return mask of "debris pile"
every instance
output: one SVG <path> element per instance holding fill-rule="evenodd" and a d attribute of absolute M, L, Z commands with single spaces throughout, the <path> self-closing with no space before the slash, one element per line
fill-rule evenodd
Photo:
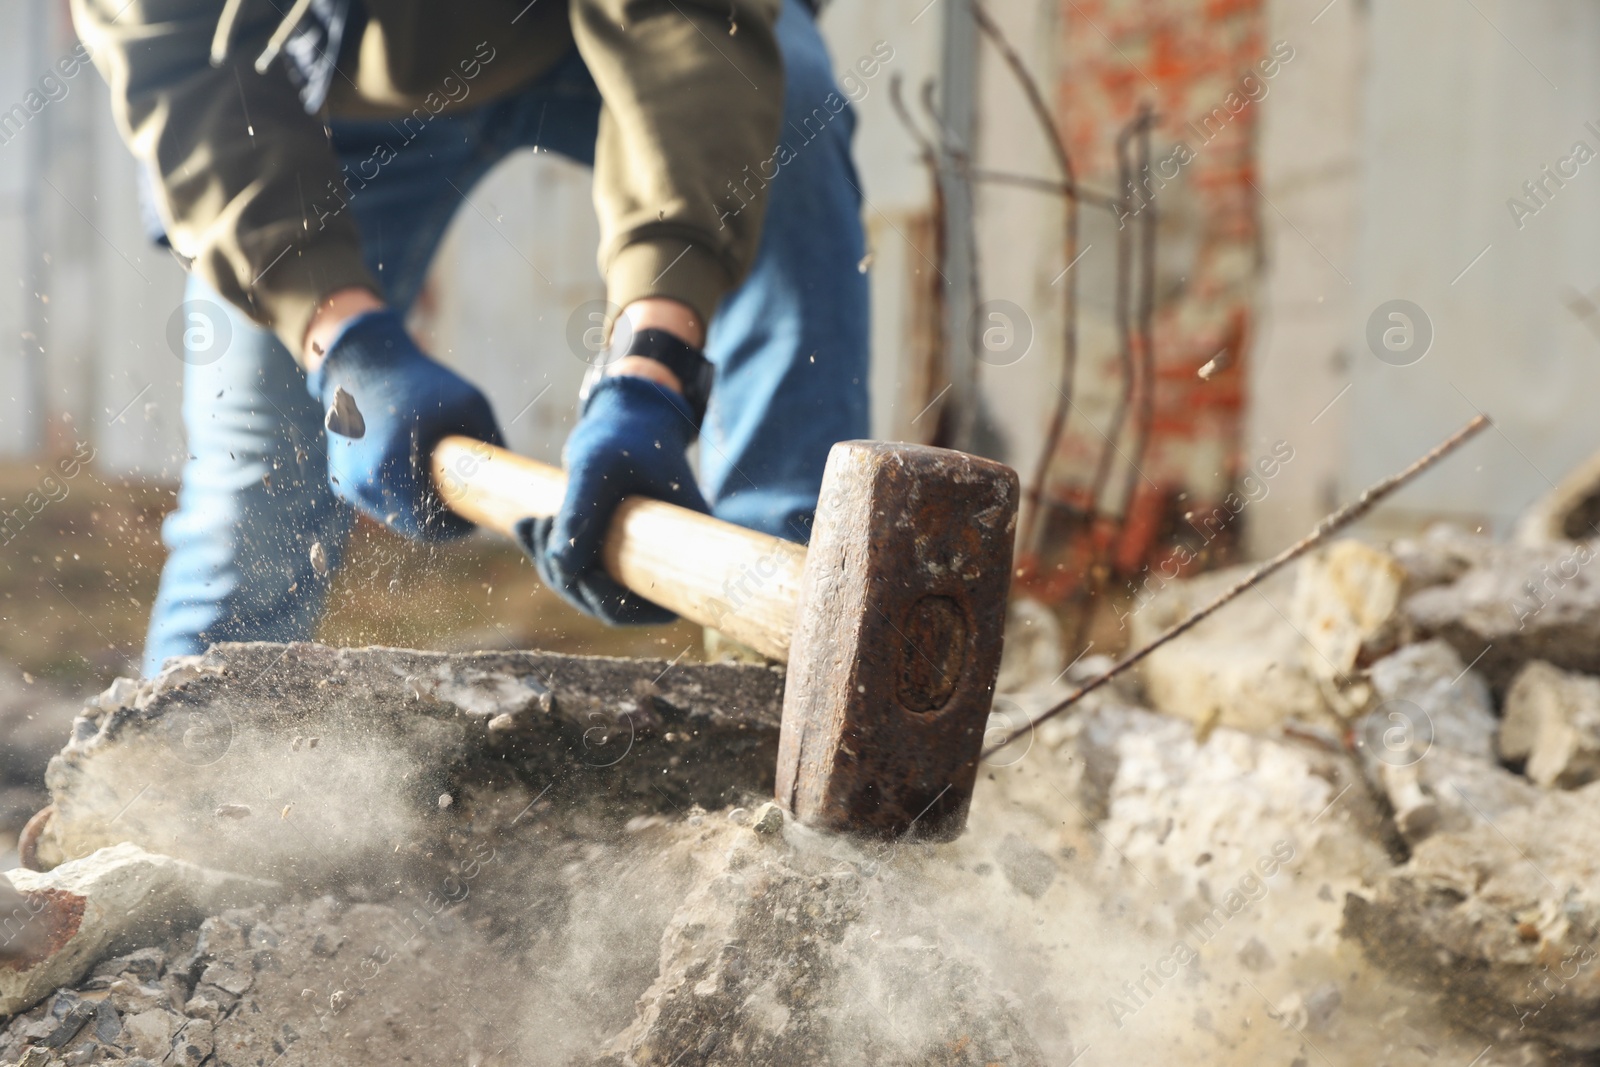
<path fill-rule="evenodd" d="M 1338 541 L 1151 656 L 1144 668 L 990 757 L 958 841 L 871 843 L 811 832 L 770 804 L 782 676 L 759 666 L 692 666 L 521 653 L 457 655 L 265 645 L 222 646 L 145 684 L 120 683 L 87 709 L 49 773 L 53 810 L 30 847 L 48 872 L 14 877 L 26 901 L 63 891 L 119 857 L 180 873 L 191 887 L 114 929 L 92 908 L 74 934 L 94 950 L 0 961 L 0 994 L 31 967 L 61 967 L 0 1009 L 19 1013 L 0 1032 L 0 1063 L 320 1064 L 429 1063 L 604 1065 L 1115 1063 L 1570 1064 L 1600 1048 L 1600 640 L 1600 603 L 1579 542 L 1504 545 L 1446 528 L 1386 547 Z M 1024 722 L 1109 663 L 1087 658 L 1056 679 L 1057 661 L 1032 649 L 996 703 L 996 731 Z M 1226 574 L 1152 588 L 1126 619 L 1138 643 L 1204 602 Z"/>

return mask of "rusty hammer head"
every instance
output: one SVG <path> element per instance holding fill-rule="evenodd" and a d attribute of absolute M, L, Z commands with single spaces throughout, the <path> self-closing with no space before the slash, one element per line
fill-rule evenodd
<path fill-rule="evenodd" d="M 962 453 L 917 445 L 854 441 L 836 444 L 830 453 L 798 599 L 782 719 L 776 794 L 801 822 L 828 829 L 889 837 L 911 832 L 952 838 L 964 828 L 1000 660 L 1019 493 L 1016 473 L 1004 465 Z"/>

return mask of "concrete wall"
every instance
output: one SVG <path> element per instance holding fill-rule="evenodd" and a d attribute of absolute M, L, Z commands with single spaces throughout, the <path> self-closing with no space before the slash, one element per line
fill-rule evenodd
<path fill-rule="evenodd" d="M 1600 241 L 1600 166 L 1568 164 L 1569 178 L 1545 178 L 1541 169 L 1571 157 L 1578 141 L 1600 154 L 1600 10 L 1582 0 L 1372 1 L 1275 0 L 1274 29 L 1296 41 L 1305 63 L 1280 85 L 1266 110 L 1261 145 L 1268 273 L 1260 304 L 1263 327 L 1253 358 L 1250 439 L 1297 441 L 1299 468 L 1255 519 L 1252 530 L 1259 551 L 1280 547 L 1332 506 L 1420 453 L 1481 409 L 1495 418 L 1496 428 L 1382 510 L 1375 525 L 1394 528 L 1446 517 L 1503 531 L 1522 507 L 1600 444 L 1592 400 L 1600 386 Z M 1407 323 L 1389 318 L 1397 299 L 1422 309 L 1409 351 L 1388 351 L 1381 336 L 1403 347 Z M 1534 200 L 1523 183 L 1544 181 Z M 1374 322 L 1378 352 L 1367 338 Z"/>
<path fill-rule="evenodd" d="M 1285 441 L 1295 456 L 1264 500 L 1252 505 L 1245 524 L 1250 549 L 1257 555 L 1272 554 L 1306 533 L 1321 516 L 1338 505 L 1346 488 L 1352 364 L 1359 357 L 1349 325 L 1359 317 L 1355 281 L 1361 212 L 1364 89 L 1369 18 L 1367 5 L 1343 0 L 1323 8 L 1327 0 L 1275 0 L 1268 7 L 1269 36 L 1290 42 L 1297 54 L 1263 103 L 1257 155 L 1264 276 L 1257 302 L 1255 342 L 1249 357 L 1249 406 L 1243 448 L 1248 455 L 1263 455 Z"/>

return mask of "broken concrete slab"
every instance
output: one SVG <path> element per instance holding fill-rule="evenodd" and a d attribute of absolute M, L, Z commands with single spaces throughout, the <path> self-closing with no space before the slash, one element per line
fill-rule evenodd
<path fill-rule="evenodd" d="M 1091 713 L 1071 748 L 1087 769 L 1080 787 L 1087 812 L 1098 812 L 1097 829 L 1125 860 L 1175 898 L 1206 899 L 1210 894 L 1204 886 L 1231 871 L 1247 871 L 1276 842 L 1283 841 L 1303 862 L 1297 866 L 1304 877 L 1354 883 L 1389 869 L 1393 860 L 1382 844 L 1383 817 L 1361 786 L 1359 770 L 1350 756 L 1292 738 L 1276 739 L 1220 726 L 1202 740 L 1185 724 L 1138 710 L 1105 705 Z"/>
<path fill-rule="evenodd" d="M 1498 725 L 1486 683 L 1464 665 L 1449 643 L 1435 639 L 1407 646 L 1378 661 L 1370 667 L 1371 709 L 1355 726 L 1354 737 L 1369 782 L 1388 798 L 1400 834 L 1412 844 L 1440 831 L 1461 831 L 1536 800 L 1536 792 L 1525 781 L 1495 763 L 1495 741 Z"/>
<path fill-rule="evenodd" d="M 1524 761 L 1527 777 L 1542 786 L 1571 789 L 1600 778 L 1600 678 L 1562 670 L 1541 660 L 1527 664 L 1512 681 L 1506 697 L 1500 751 L 1510 761 Z"/>
<path fill-rule="evenodd" d="M 1568 670 L 1600 674 L 1600 574 L 1593 566 L 1597 550 L 1586 542 L 1542 546 L 1497 545 L 1454 581 L 1420 591 L 1404 600 L 1401 611 L 1420 637 L 1437 636 L 1449 642 L 1463 659 L 1481 673 L 1496 693 L 1502 695 L 1525 662 L 1541 659 Z"/>
<path fill-rule="evenodd" d="M 78 719 L 72 741 L 50 764 L 48 778 L 55 809 L 39 840 L 38 854 L 45 867 L 124 839 L 172 855 L 264 875 L 311 877 L 331 864 L 352 865 L 366 852 L 390 850 L 440 827 L 440 797 L 514 778 L 549 786 L 553 799 L 575 790 L 651 810 L 772 791 L 783 674 L 760 666 L 694 665 L 524 652 L 449 654 L 386 649 L 334 649 L 311 644 L 222 644 L 201 656 L 174 661 L 155 679 L 109 692 Z"/>
<path fill-rule="evenodd" d="M 9 873 L 10 880 L 26 903 L 22 913 L 12 917 L 25 925 L 35 924 L 44 934 L 35 951 L 0 963 L 0 1016 L 7 1016 L 26 1009 L 59 987 L 74 983 L 107 954 L 129 946 L 152 930 L 196 920 L 225 905 L 276 893 L 278 883 L 237 876 L 146 851 L 126 843 L 101 849 L 84 858 L 68 862 L 45 874 L 20 870 Z"/>
<path fill-rule="evenodd" d="M 1447 994 L 1444 1002 L 1461 1020 L 1500 1041 L 1513 1042 L 1537 1038 L 1565 1048 L 1588 1051 L 1600 1049 L 1600 871 L 1600 786 L 1599 782 L 1571 792 L 1542 792 L 1535 804 L 1505 811 L 1490 825 L 1435 835 L 1417 846 L 1409 862 L 1379 878 L 1372 889 L 1346 896 L 1342 934 L 1357 943 L 1375 964 L 1406 976 L 1419 978 Z"/>
<path fill-rule="evenodd" d="M 1494 552 L 1496 543 L 1492 538 L 1469 531 L 1454 523 L 1434 523 L 1421 536 L 1400 538 L 1389 544 L 1388 551 L 1407 573 L 1402 597 L 1407 597 L 1424 589 L 1453 582 L 1470 570 L 1485 563 Z"/>
<path fill-rule="evenodd" d="M 1155 709 L 1197 723 L 1266 732 L 1289 720 L 1331 724 L 1337 722 L 1318 679 L 1303 664 L 1306 642 L 1274 602 L 1288 603 L 1293 589 L 1294 575 L 1286 573 L 1274 577 L 1180 637 L 1152 653 L 1138 669 L 1145 697 Z M 1247 568 L 1225 569 L 1185 581 L 1171 582 L 1128 615 L 1131 647 L 1140 647 L 1189 616 L 1243 576 Z"/>
<path fill-rule="evenodd" d="M 1463 663 L 1449 643 L 1435 639 L 1405 646 L 1373 663 L 1368 672 L 1372 690 L 1372 713 L 1381 715 L 1386 707 L 1400 702 L 1422 712 L 1423 719 L 1410 724 L 1413 742 L 1425 749 L 1435 746 L 1484 760 L 1494 759 L 1497 724 L 1491 696 L 1485 681 Z"/>
<path fill-rule="evenodd" d="M 640 1000 L 636 1020 L 606 1046 L 595 1066 L 667 1067 L 689 1052 L 705 1067 L 766 1063 L 967 1065 L 999 1062 L 1022 1065 L 1046 1063 L 1016 1003 L 994 991 L 993 979 L 929 918 L 904 917 L 919 933 L 895 937 L 862 920 L 867 900 L 862 871 L 822 849 L 800 847 L 724 823 L 706 833 L 717 840 L 724 861 L 685 899 L 663 934 L 659 976 Z"/>

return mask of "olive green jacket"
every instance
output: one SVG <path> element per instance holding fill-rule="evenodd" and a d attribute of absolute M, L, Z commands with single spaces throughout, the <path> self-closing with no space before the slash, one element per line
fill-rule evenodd
<path fill-rule="evenodd" d="M 742 279 L 756 253 L 764 202 L 741 207 L 732 185 L 746 167 L 769 156 L 781 122 L 783 72 L 774 32 L 778 0 L 363 0 L 367 18 L 340 50 L 323 114 L 339 117 L 387 116 L 405 131 L 441 112 L 480 105 L 536 79 L 576 44 L 604 99 L 595 162 L 594 198 L 602 232 L 598 259 L 614 306 L 651 295 L 678 298 L 708 322 L 720 297 Z M 128 145 L 152 175 L 158 209 L 173 249 L 223 296 L 275 331 L 297 358 L 316 303 L 339 288 L 361 286 L 383 292 L 364 265 L 355 219 L 343 205 L 386 160 L 378 156 L 342 173 L 320 115 L 309 114 L 278 50 L 305 4 L 270 0 L 71 0 L 76 27 L 112 90 L 115 118 Z"/>

